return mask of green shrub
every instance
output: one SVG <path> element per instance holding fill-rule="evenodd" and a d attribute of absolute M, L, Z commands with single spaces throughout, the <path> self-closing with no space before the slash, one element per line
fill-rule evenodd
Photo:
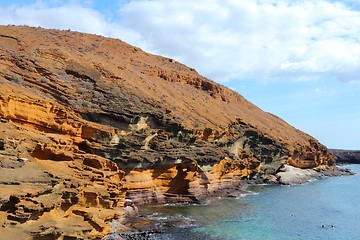
<path fill-rule="evenodd" d="M 17 75 L 16 75 L 12 77 L 12 81 L 18 84 L 22 84 L 23 82 L 23 80 L 21 76 Z"/>
<path fill-rule="evenodd" d="M 39 79 L 37 80 L 40 81 L 42 83 L 48 83 L 48 79 L 44 78 L 46 77 L 42 77 Z"/>
<path fill-rule="evenodd" d="M 92 103 L 87 101 L 83 101 L 82 106 L 87 107 L 91 107 L 92 105 Z"/>

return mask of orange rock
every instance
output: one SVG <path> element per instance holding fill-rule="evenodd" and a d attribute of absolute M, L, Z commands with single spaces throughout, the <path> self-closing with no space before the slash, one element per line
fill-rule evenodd
<path fill-rule="evenodd" d="M 22 26 L 0 26 L 0 132 L 0 172 L 0 222 L 4 227 L 0 229 L 0 234 L 9 233 L 9 239 L 17 232 L 38 237 L 69 238 L 102 237 L 110 231 L 110 223 L 119 217 L 126 196 L 138 203 L 177 201 L 196 202 L 220 189 L 237 187 L 243 179 L 274 175 L 284 163 L 301 168 L 325 167 L 334 164 L 334 158 L 327 148 L 310 136 L 294 128 L 279 118 L 263 111 L 233 91 L 199 75 L 195 70 L 171 59 L 146 53 L 119 40 L 68 31 L 49 30 Z M 17 161 L 25 158 L 29 161 Z"/>

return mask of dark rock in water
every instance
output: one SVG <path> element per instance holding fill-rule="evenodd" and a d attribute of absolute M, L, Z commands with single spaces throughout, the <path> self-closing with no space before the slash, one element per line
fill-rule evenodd
<path fill-rule="evenodd" d="M 327 170 L 320 172 L 325 176 L 333 177 L 340 176 L 345 176 L 354 175 L 355 173 L 350 170 L 351 169 L 335 166 L 334 167 L 334 168 L 330 170 L 331 169 L 327 169 Z"/>
<path fill-rule="evenodd" d="M 192 240 L 201 240 L 205 239 L 210 240 L 216 240 L 209 235 L 192 232 L 190 229 L 176 228 L 172 228 L 162 231 L 144 231 L 128 233 L 110 235 L 105 237 L 104 240 L 117 240 L 121 239 L 132 240 L 185 240 L 183 239 Z"/>
<path fill-rule="evenodd" d="M 142 232 L 126 233 L 118 235 L 122 238 L 132 240 L 137 240 L 154 239 L 164 239 L 158 237 L 162 235 L 163 234 L 159 231 L 144 231 Z"/>

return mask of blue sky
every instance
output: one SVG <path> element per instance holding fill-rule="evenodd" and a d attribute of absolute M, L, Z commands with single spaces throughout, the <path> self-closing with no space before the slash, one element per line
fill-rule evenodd
<path fill-rule="evenodd" d="M 249 0 L 245 1 L 233 0 L 130 0 L 113 1 L 70 0 L 66 1 L 54 0 L 45 1 L 29 0 L 16 1 L 0 0 L 0 24 L 22 24 L 47 28 L 68 29 L 118 38 L 152 53 L 170 57 L 197 69 L 199 73 L 236 91 L 261 108 L 282 118 L 295 127 L 308 133 L 330 148 L 360 149 L 359 130 L 360 110 L 360 2 L 355 0 Z"/>

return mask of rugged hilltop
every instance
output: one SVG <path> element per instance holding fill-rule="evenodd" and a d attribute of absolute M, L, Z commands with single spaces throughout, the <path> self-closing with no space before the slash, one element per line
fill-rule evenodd
<path fill-rule="evenodd" d="M 102 237 L 110 231 L 110 222 L 121 216 L 125 198 L 131 198 L 136 202 L 196 201 L 221 188 L 237 186 L 244 179 L 265 179 L 276 173 L 284 163 L 301 168 L 313 168 L 333 165 L 335 160 L 332 154 L 314 138 L 294 128 L 279 118 L 260 109 L 235 92 L 199 75 L 196 71 L 172 59 L 153 55 L 116 39 L 74 32 L 15 26 L 0 26 L 0 164 L 0 217 L 1 231 L 11 234 L 30 236 L 34 239 L 69 239 Z"/>

